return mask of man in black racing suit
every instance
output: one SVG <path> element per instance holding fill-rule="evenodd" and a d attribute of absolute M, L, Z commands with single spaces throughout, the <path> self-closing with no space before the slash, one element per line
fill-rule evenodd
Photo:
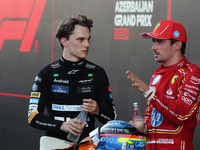
<path fill-rule="evenodd" d="M 58 29 L 57 38 L 59 39 L 63 52 L 63 56 L 57 61 L 48 65 L 39 72 L 34 81 L 31 94 L 28 116 L 28 121 L 31 126 L 38 129 L 46 131 L 46 136 L 60 139 L 68 141 L 67 136 L 69 132 L 76 135 L 81 133 L 79 141 L 88 136 L 91 131 L 95 129 L 95 117 L 102 123 L 105 123 L 110 120 L 116 119 L 116 111 L 113 102 L 108 79 L 106 74 L 103 68 L 86 60 L 87 53 L 75 54 L 66 48 L 76 45 L 71 42 L 77 42 L 79 46 L 88 47 L 84 49 L 89 49 L 89 44 L 90 34 L 89 34 L 91 26 L 77 23 L 73 24 L 74 28 L 67 39 L 64 35 L 58 36 L 62 29 L 63 25 L 69 24 L 78 20 L 82 23 L 86 20 L 93 21 L 85 16 L 78 15 L 61 22 Z M 81 134 L 82 127 L 78 124 L 82 124 L 79 120 L 75 119 L 81 110 L 89 112 L 88 115 L 87 122 Z M 64 147 L 51 147 L 53 149 Z M 76 39 L 73 41 L 73 35 Z M 68 42 L 66 46 L 64 42 Z M 71 53 L 70 57 L 67 56 Z M 87 34 L 83 34 L 85 31 Z M 81 40 L 77 39 L 81 37 Z"/>

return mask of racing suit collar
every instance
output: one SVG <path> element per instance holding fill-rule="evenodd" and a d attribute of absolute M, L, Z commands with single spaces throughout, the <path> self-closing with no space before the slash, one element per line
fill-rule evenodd
<path fill-rule="evenodd" d="M 165 72 L 169 72 L 178 70 L 179 67 L 180 69 L 183 65 L 184 67 L 184 65 L 187 61 L 185 55 L 179 62 L 171 66 L 164 66 L 163 64 L 153 73 L 159 72 L 157 73 L 161 74 Z"/>
<path fill-rule="evenodd" d="M 79 60 L 81 61 L 75 62 L 69 61 L 65 59 L 62 57 L 60 57 L 60 61 L 65 65 L 69 67 L 76 67 L 80 66 L 81 67 L 82 65 L 83 67 L 86 62 L 86 60 L 85 59 Z"/>

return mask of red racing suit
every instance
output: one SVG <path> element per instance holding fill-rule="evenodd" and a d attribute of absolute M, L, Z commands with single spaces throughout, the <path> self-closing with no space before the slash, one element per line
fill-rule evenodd
<path fill-rule="evenodd" d="M 192 143 L 195 127 L 199 121 L 198 115 L 199 111 L 199 101 L 200 79 L 200 68 L 197 66 L 187 61 L 185 56 L 180 62 L 174 65 L 167 67 L 162 64 L 154 73 L 151 79 L 150 83 L 150 87 L 154 90 L 147 96 L 145 96 L 148 101 L 146 110 L 144 118 L 143 117 L 144 121 L 147 125 L 148 129 L 148 133 L 147 150 L 155 150 L 153 149 L 161 150 L 194 150 Z"/>

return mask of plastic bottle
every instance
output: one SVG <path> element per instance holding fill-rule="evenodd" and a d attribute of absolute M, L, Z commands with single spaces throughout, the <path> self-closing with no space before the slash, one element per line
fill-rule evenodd
<path fill-rule="evenodd" d="M 82 111 L 81 111 L 76 118 L 77 119 L 83 122 L 83 126 L 82 124 L 83 128 L 87 122 L 87 116 L 88 112 Z M 79 136 L 72 135 L 74 134 L 69 133 L 67 137 L 70 141 L 75 142 L 77 142 L 81 134 L 77 135 Z"/>
<path fill-rule="evenodd" d="M 133 115 L 132 122 L 133 122 L 135 127 L 137 127 L 142 133 L 144 129 L 144 124 L 143 119 L 141 115 L 139 107 L 138 102 L 134 102 L 133 105 Z"/>

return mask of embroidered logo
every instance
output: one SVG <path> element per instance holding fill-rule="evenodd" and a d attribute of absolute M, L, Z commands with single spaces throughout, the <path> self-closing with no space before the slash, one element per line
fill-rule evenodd
<path fill-rule="evenodd" d="M 172 84 L 176 81 L 179 76 L 178 75 L 174 75 L 174 76 L 171 81 L 171 85 Z"/>

